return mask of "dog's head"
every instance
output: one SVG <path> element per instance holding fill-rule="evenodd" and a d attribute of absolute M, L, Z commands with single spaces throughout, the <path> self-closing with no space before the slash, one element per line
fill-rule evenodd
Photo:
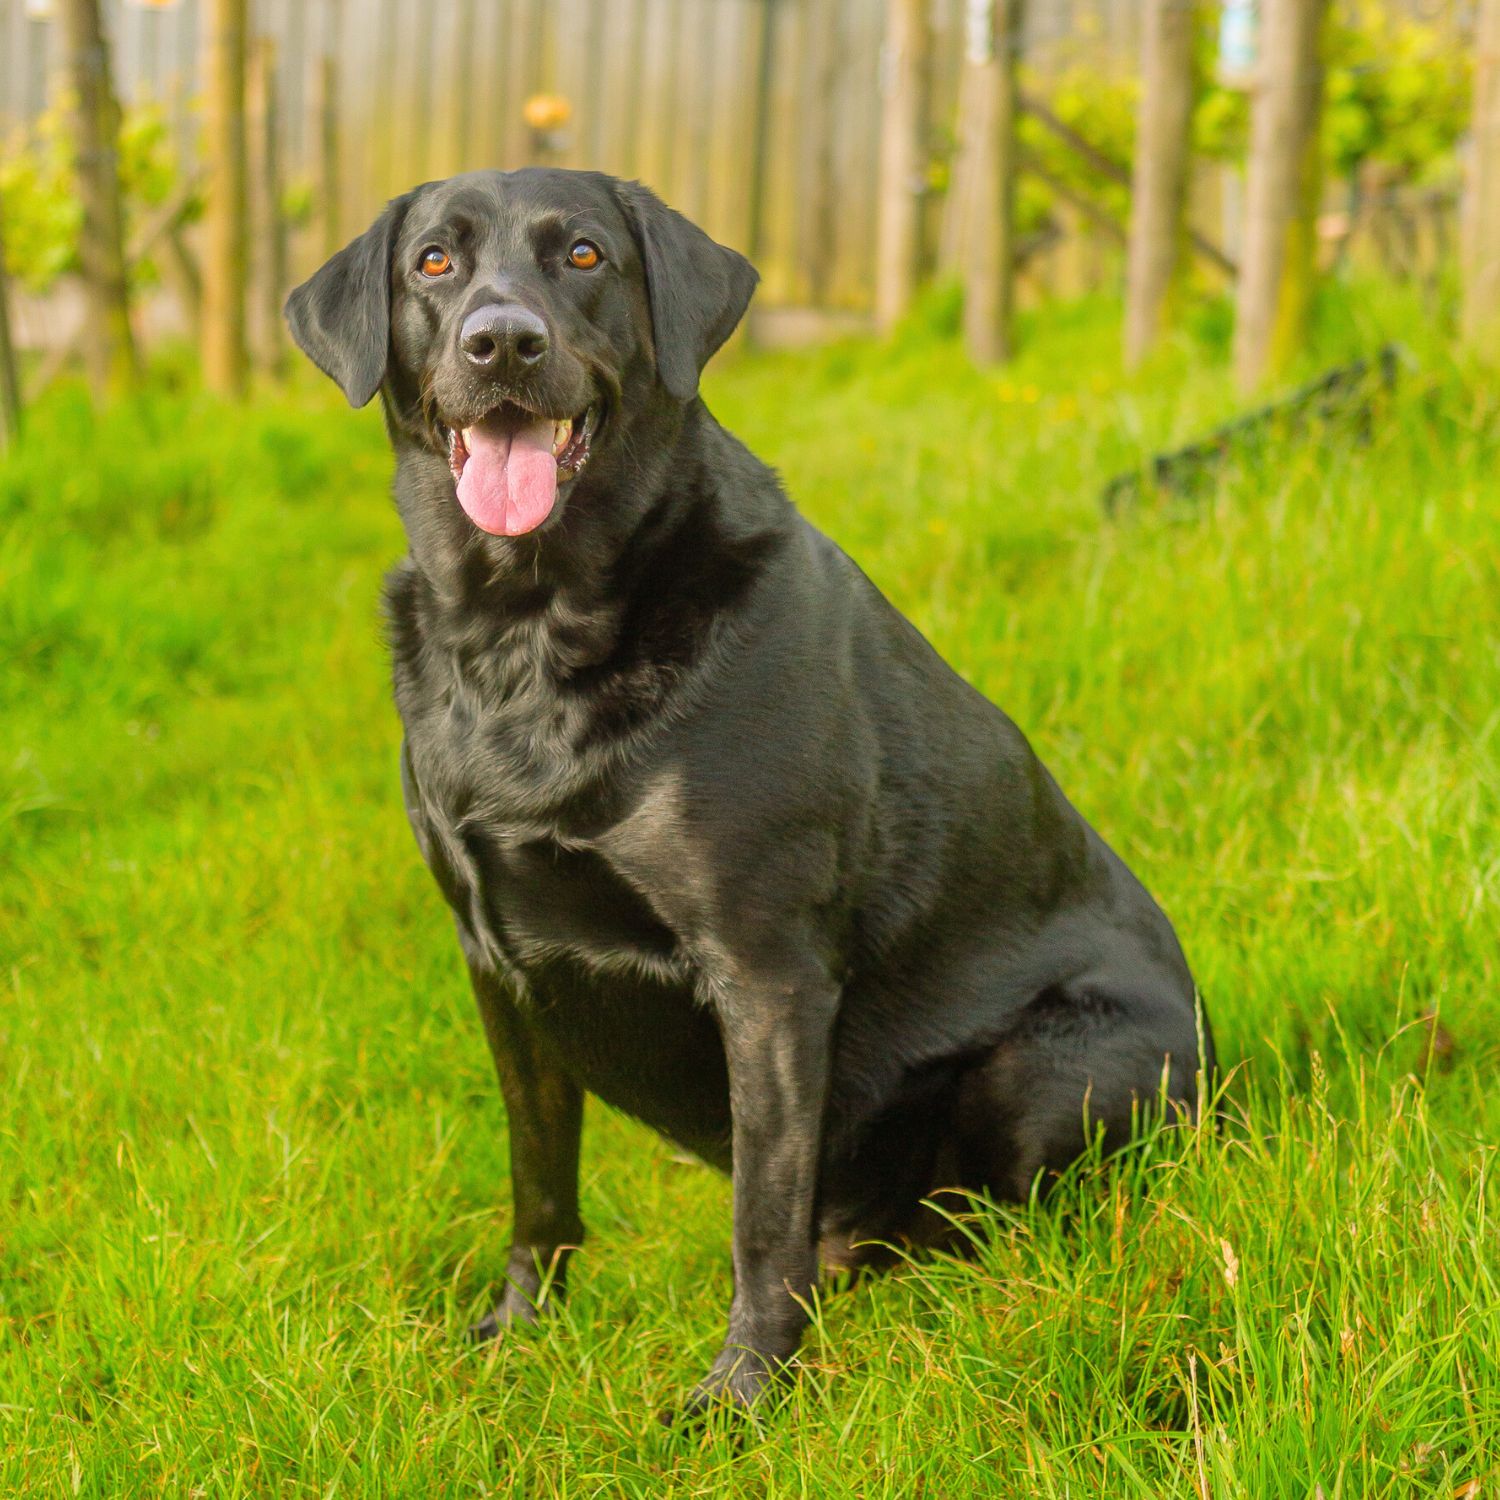
<path fill-rule="evenodd" d="M 702 368 L 740 321 L 758 278 L 747 260 L 713 240 L 642 187 L 594 173 L 529 169 L 475 173 L 420 187 L 392 202 L 372 226 L 290 295 L 286 314 L 295 341 L 358 407 L 383 390 L 393 435 L 447 458 L 459 502 L 473 525 L 508 538 L 536 530 L 559 514 L 586 472 L 601 476 L 644 414 L 694 402 Z"/>

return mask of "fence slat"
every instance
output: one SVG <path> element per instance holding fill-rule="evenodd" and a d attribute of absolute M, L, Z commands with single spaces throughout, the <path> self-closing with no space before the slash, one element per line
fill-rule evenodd
<path fill-rule="evenodd" d="M 523 120 L 523 103 L 540 90 L 563 92 L 574 107 L 559 160 L 643 180 L 721 239 L 751 251 L 764 275 L 758 306 L 793 304 L 867 315 L 876 302 L 880 167 L 880 71 L 888 0 L 254 0 L 255 32 L 276 41 L 283 180 L 313 188 L 313 222 L 296 237 L 296 266 L 303 271 L 368 222 L 385 199 L 426 178 L 482 167 L 514 168 L 536 158 L 539 144 Z M 915 225 L 914 280 L 962 265 L 966 224 L 983 211 L 985 178 L 965 159 L 986 129 L 961 62 L 969 0 L 908 0 L 926 16 L 931 36 L 903 187 Z M 105 0 L 121 98 L 158 101 L 171 120 L 178 155 L 189 164 L 201 154 L 201 19 L 209 0 L 179 0 L 169 8 Z M 1131 65 L 1142 0 L 1036 0 L 1023 8 L 1028 65 L 1087 62 L 1109 74 Z M 25 0 L 0 0 L 0 132 L 28 121 L 47 105 L 61 59 L 58 22 L 29 17 Z M 1453 233 L 1457 219 L 1448 203 L 1420 219 L 1420 262 L 1425 265 Z M 1235 267 L 1214 240 L 1188 227 L 1193 252 L 1232 275 Z M 1123 171 L 1074 133 L 1072 143 L 1091 175 Z M 1359 243 L 1393 238 L 1399 225 L 1386 216 L 1361 227 Z M 1029 98 L 1019 101 L 1054 135 L 1069 128 Z M 948 179 L 919 192 L 922 168 L 947 159 Z M 1054 196 L 1056 223 L 1077 223 L 1080 212 Z M 1036 280 L 1058 256 L 1050 254 L 1028 273 Z M 1451 17 L 1474 7 L 1445 0 Z M 1087 281 L 1107 273 L 1094 265 L 1079 273 Z M 1393 12 L 1420 0 L 1386 0 Z"/>

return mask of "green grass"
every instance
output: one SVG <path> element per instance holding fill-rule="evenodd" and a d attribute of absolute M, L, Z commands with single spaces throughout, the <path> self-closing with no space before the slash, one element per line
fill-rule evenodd
<path fill-rule="evenodd" d="M 1012 371 L 976 376 L 946 334 L 941 304 L 891 344 L 742 360 L 715 374 L 710 400 L 959 668 L 1017 718 L 1070 793 L 1155 890 L 1182 932 L 1231 1067 L 1230 1128 L 1172 1148 L 1149 1141 L 1112 1176 L 1086 1166 L 1048 1212 L 1007 1214 L 973 1263 L 929 1262 L 824 1301 L 795 1392 L 742 1444 L 660 1431 L 653 1418 L 712 1358 L 729 1292 L 727 1186 L 635 1126 L 591 1104 L 582 1190 L 590 1233 L 563 1321 L 485 1353 L 460 1337 L 493 1292 L 506 1245 L 505 1122 L 447 919 L 404 826 L 377 606 L 379 575 L 399 551 L 381 423 L 311 381 L 238 412 L 166 387 L 99 418 L 67 391 L 33 413 L 28 444 L 0 467 L 0 1377 L 0 1495 L 639 1495 L 1409 1497 L 1500 1485 L 1500 1301 L 1496 1255 L 1500 941 L 1500 391 L 1450 360 L 1420 312 L 1369 294 L 1334 304 L 1316 358 L 1331 359 L 1402 332 L 1420 361 L 1364 446 L 1341 434 L 1284 444 L 1226 473 L 1214 495 L 1104 523 L 1095 500 L 1105 478 L 1234 411 L 1215 322 L 1128 381 L 1117 371 L 1114 308 L 1053 311 Z"/>

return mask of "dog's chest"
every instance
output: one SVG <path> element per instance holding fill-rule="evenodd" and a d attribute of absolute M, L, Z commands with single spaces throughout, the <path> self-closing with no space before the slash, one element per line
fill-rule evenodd
<path fill-rule="evenodd" d="M 409 739 L 403 766 L 408 805 L 420 845 L 449 901 L 483 949 L 525 974 L 562 963 L 605 978 L 628 969 L 673 983 L 689 978 L 674 934 L 655 913 L 650 898 L 589 841 L 537 813 L 536 800 L 514 766 L 477 751 L 455 758 L 450 742 L 428 754 L 419 735 Z"/>
<path fill-rule="evenodd" d="M 480 904 L 509 957 L 527 974 L 563 965 L 607 983 L 631 972 L 667 983 L 686 983 L 690 978 L 674 934 L 655 914 L 646 896 L 613 868 L 607 859 L 592 848 L 569 845 L 550 837 L 514 840 L 502 833 L 470 829 L 467 842 L 474 861 Z"/>
<path fill-rule="evenodd" d="M 716 1020 L 699 1001 L 696 972 L 674 933 L 654 911 L 650 898 L 594 847 L 532 830 L 528 832 L 476 813 L 475 788 L 440 782 L 435 792 L 420 784 L 421 753 L 410 741 L 402 758 L 407 797 L 419 843 L 479 962 L 507 975 L 526 996 L 529 1012 L 554 1043 L 557 1054 L 583 1087 L 721 1166 L 727 1161 L 729 1130 L 727 1073 Z"/>

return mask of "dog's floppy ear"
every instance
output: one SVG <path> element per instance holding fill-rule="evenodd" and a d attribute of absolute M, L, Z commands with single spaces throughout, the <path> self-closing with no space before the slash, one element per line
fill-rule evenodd
<path fill-rule="evenodd" d="M 290 293 L 284 312 L 294 341 L 320 369 L 338 384 L 353 407 L 366 406 L 383 382 L 387 368 L 391 303 L 391 260 L 396 238 L 410 194 L 390 202 L 372 226 L 328 261 L 310 278 Z"/>
<path fill-rule="evenodd" d="M 679 401 L 690 401 L 697 393 L 700 372 L 740 322 L 760 277 L 744 256 L 718 243 L 638 182 L 618 184 L 621 203 L 632 224 L 643 260 L 653 328 L 653 339 L 658 376 L 666 390 Z"/>

